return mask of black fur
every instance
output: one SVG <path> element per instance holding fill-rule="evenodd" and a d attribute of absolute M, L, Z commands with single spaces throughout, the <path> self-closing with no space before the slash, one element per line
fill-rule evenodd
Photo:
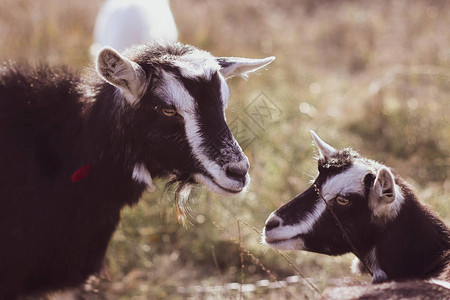
<path fill-rule="evenodd" d="M 336 214 L 354 247 L 349 244 L 329 210 L 325 210 L 316 223 L 312 231 L 292 238 L 302 238 L 305 250 L 332 255 L 340 255 L 351 251 L 370 266 L 372 257 L 370 252 L 375 246 L 376 252 L 376 265 L 388 275 L 387 280 L 427 279 L 433 277 L 440 277 L 446 280 L 450 280 L 450 268 L 442 275 L 449 262 L 450 240 L 450 232 L 447 226 L 429 210 L 419 202 L 409 186 L 396 174 L 396 184 L 401 187 L 404 200 L 399 213 L 395 218 L 388 220 L 375 218 L 372 213 L 369 203 L 369 193 L 375 179 L 376 174 L 368 173 L 361 180 L 364 187 L 364 196 L 358 193 L 341 195 L 350 200 L 349 206 L 341 206 L 333 199 L 328 199 L 328 205 Z M 323 201 L 312 186 L 305 191 L 274 212 L 281 219 L 283 226 L 299 224 L 310 214 L 318 201 Z M 345 149 L 336 152 L 330 157 L 318 159 L 319 174 L 314 183 L 320 188 L 329 178 L 350 168 L 357 158 L 371 166 L 375 162 L 361 157 L 355 151 Z M 374 282 L 379 283 L 386 279 L 374 278 Z M 271 224 L 267 231 L 276 228 Z"/>
<path fill-rule="evenodd" d="M 46 67 L 35 69 L 6 66 L 0 80 L 0 137 L 2 144 L 0 159 L 2 170 L 0 177 L 0 238 L 2 242 L 0 246 L 0 299 L 15 299 L 18 295 L 58 288 L 63 288 L 80 284 L 92 273 L 100 270 L 104 253 L 110 237 L 119 219 L 120 208 L 126 203 L 134 203 L 145 188 L 130 181 L 131 176 L 126 176 L 122 166 L 124 162 L 117 157 L 109 164 L 103 158 L 117 156 L 114 148 L 105 147 L 104 153 L 98 153 L 96 145 L 104 141 L 92 141 L 93 136 L 113 139 L 112 129 L 103 136 L 92 132 L 104 127 L 95 108 L 106 105 L 101 100 L 92 105 L 79 100 L 83 98 L 76 87 L 81 82 L 77 77 L 63 70 L 52 70 Z M 71 174 L 87 163 L 92 163 L 92 173 L 79 182 L 71 183 Z M 110 116 L 105 122 L 117 122 Z"/>
<path fill-rule="evenodd" d="M 446 252 L 450 250 L 450 232 L 446 225 L 433 213 L 420 203 L 410 188 L 401 178 L 397 177 L 396 182 L 402 189 L 405 201 L 399 214 L 395 219 L 378 229 L 375 236 L 376 254 L 380 267 L 388 276 L 390 280 L 424 279 L 440 276 L 449 259 L 445 257 Z"/>
<path fill-rule="evenodd" d="M 169 63 L 178 56 L 193 50 L 190 46 L 178 44 L 170 47 L 165 46 L 143 47 L 132 50 L 128 55 L 144 69 L 151 83 L 149 89 L 137 104 L 131 105 L 116 96 L 116 88 L 100 79 L 96 74 L 84 79 L 64 69 L 52 69 L 46 66 L 34 68 L 29 66 L 19 67 L 12 63 L 4 64 L 0 71 L 0 299 L 15 299 L 19 296 L 73 287 L 83 283 L 90 274 L 100 271 L 108 242 L 119 221 L 121 207 L 137 203 L 146 185 L 131 179 L 135 163 L 143 162 L 154 178 L 174 174 L 176 181 L 182 181 L 184 186 L 192 182 L 191 174 L 203 169 L 193 157 L 192 150 L 186 139 L 182 120 L 179 116 L 169 117 L 162 115 L 161 108 L 168 104 L 153 92 L 153 86 L 158 84 L 158 71 L 162 68 L 176 68 Z M 71 177 L 75 171 L 90 163 L 91 172 L 79 181 L 72 182 Z M 226 127 L 225 122 L 218 120 L 218 127 Z M 223 107 L 219 108 L 223 120 Z"/>

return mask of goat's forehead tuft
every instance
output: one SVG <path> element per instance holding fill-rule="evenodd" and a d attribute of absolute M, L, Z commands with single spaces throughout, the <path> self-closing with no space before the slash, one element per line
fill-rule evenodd
<path fill-rule="evenodd" d="M 179 43 L 171 44 L 160 44 L 156 43 L 132 47 L 124 52 L 124 55 L 139 64 L 145 69 L 147 66 L 151 66 L 155 69 L 169 69 L 174 67 L 178 69 L 180 74 L 184 77 L 191 79 L 195 79 L 197 78 L 210 80 L 213 74 L 220 70 L 220 65 L 214 56 L 208 52 L 189 45 L 184 45 Z"/>
<path fill-rule="evenodd" d="M 349 148 L 344 149 L 336 151 L 330 156 L 319 158 L 318 163 L 318 167 L 321 177 L 325 179 L 342 173 L 346 170 L 352 166 L 356 159 L 360 158 L 359 154 Z"/>
<path fill-rule="evenodd" d="M 147 43 L 149 44 L 137 45 L 132 47 L 125 50 L 122 54 L 130 59 L 138 63 L 142 63 L 152 61 L 174 60 L 181 56 L 185 55 L 192 52 L 199 51 L 198 49 L 192 46 L 179 43 L 170 44 L 162 43 Z"/>
<path fill-rule="evenodd" d="M 192 96 L 176 75 L 171 72 L 166 71 L 162 71 L 161 76 L 162 80 L 160 85 L 155 88 L 155 93 L 165 102 L 169 105 L 172 105 L 176 107 L 182 115 L 185 113 L 194 113 L 195 109 L 195 101 Z"/>
<path fill-rule="evenodd" d="M 179 57 L 179 59 L 175 60 L 174 63 L 179 68 L 181 75 L 187 78 L 192 79 L 197 79 L 195 78 L 210 80 L 214 74 L 220 70 L 220 66 L 215 57 L 208 52 L 196 49 L 196 50 Z"/>
<path fill-rule="evenodd" d="M 349 166 L 354 163 L 355 160 L 361 157 L 357 152 L 349 148 L 339 150 L 334 153 L 330 156 L 325 158 L 321 158 L 318 160 L 319 168 L 322 169 L 336 170 L 336 171 L 345 169 Z"/>

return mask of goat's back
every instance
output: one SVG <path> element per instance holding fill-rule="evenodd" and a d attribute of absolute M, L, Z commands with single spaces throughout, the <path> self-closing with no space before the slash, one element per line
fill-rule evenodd
<path fill-rule="evenodd" d="M 77 87 L 80 79 L 64 70 L 54 70 L 44 66 L 33 68 L 10 64 L 0 68 L 0 241 L 0 299 L 15 299 L 18 293 L 38 291 L 49 286 L 62 288 L 82 282 L 86 276 L 99 269 L 108 240 L 119 218 L 118 207 L 96 206 L 92 205 L 99 196 L 87 181 L 77 188 L 70 178 L 71 173 L 81 166 L 78 158 L 84 145 L 80 145 L 83 128 L 83 113 L 82 94 Z M 97 221 L 102 215 L 107 215 L 109 219 Z"/>
<path fill-rule="evenodd" d="M 11 207 L 7 206 L 13 191 L 18 192 L 17 182 L 21 182 L 23 190 L 32 189 L 35 195 L 43 185 L 53 184 L 63 176 L 67 164 L 73 161 L 72 153 L 76 150 L 77 138 L 82 126 L 82 112 L 81 95 L 77 90 L 79 79 L 65 70 L 57 70 L 44 66 L 34 68 L 27 66 L 19 66 L 10 64 L 0 69 L 0 142 L 2 146 L 0 150 L 0 164 L 2 168 L 0 175 L 1 196 L 0 205 L 0 214 L 5 214 Z M 15 202 L 25 198 L 15 197 Z"/>

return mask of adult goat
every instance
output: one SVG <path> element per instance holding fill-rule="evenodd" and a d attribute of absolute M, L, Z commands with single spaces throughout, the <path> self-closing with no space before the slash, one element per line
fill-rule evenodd
<path fill-rule="evenodd" d="M 244 76 L 270 63 L 275 59 L 218 58 L 194 47 L 177 43 L 172 45 L 145 45 L 133 48 L 121 54 L 111 48 L 105 48 L 97 55 L 96 72 L 84 77 L 77 76 L 63 69 L 53 69 L 46 66 L 32 68 L 11 63 L 3 65 L 0 70 L 0 167 L 0 288 L 0 299 L 14 299 L 22 295 L 74 287 L 84 282 L 89 275 L 100 270 L 108 242 L 119 221 L 121 208 L 136 203 L 145 189 L 152 185 L 152 178 L 170 176 L 184 183 L 202 183 L 212 191 L 225 195 L 239 194 L 249 183 L 249 162 L 226 125 L 224 113 L 230 93 L 224 78 L 239 75 Z"/>

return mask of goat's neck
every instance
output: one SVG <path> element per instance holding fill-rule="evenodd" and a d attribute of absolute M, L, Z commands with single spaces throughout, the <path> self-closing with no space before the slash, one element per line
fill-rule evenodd
<path fill-rule="evenodd" d="M 114 193 L 122 195 L 124 199 L 128 199 L 127 203 L 135 203 L 145 188 L 146 184 L 141 180 L 137 180 L 132 176 L 136 166 L 143 163 L 136 156 L 135 152 L 138 145 L 134 142 L 132 133 L 130 134 L 131 121 L 130 108 L 120 101 L 118 93 L 116 88 L 106 83 L 100 83 L 96 89 L 97 91 L 93 101 L 86 101 L 85 116 L 84 135 L 81 135 L 87 139 L 82 141 L 85 145 L 84 154 L 80 156 L 80 165 L 88 164 L 92 164 L 92 173 L 88 176 L 94 176 L 101 177 L 102 180 L 96 182 L 104 182 L 108 184 L 106 189 L 115 191 Z M 160 171 L 156 166 L 155 170 L 148 170 L 152 176 L 157 175 Z"/>
<path fill-rule="evenodd" d="M 365 262 L 372 268 L 373 276 L 373 282 L 376 283 L 392 280 L 419 279 L 427 279 L 438 275 L 442 271 L 446 264 L 447 260 L 444 255 L 446 251 L 450 248 L 450 232 L 443 222 L 439 220 L 436 216 L 419 203 L 415 196 L 408 187 L 404 186 L 402 190 L 405 201 L 395 219 L 385 224 L 382 229 L 376 237 L 375 247 L 365 256 Z"/>

